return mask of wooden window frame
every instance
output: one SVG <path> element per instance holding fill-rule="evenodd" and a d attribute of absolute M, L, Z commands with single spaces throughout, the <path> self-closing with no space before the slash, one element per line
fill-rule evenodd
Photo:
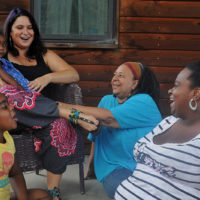
<path fill-rule="evenodd" d="M 77 39 L 67 39 L 61 40 L 57 39 L 55 40 L 53 39 L 49 40 L 47 39 L 43 40 L 44 43 L 47 48 L 98 48 L 96 49 L 105 48 L 118 48 L 119 42 L 118 43 L 119 31 L 119 8 L 120 0 L 114 0 L 115 4 L 114 5 L 113 12 L 113 16 L 110 22 L 111 23 L 113 23 L 112 26 L 113 27 L 111 39 L 89 41 L 90 40 L 81 40 L 80 38 L 76 40 Z M 35 4 L 35 0 L 31 0 L 30 4 L 30 8 L 31 12 L 33 15 L 34 16 L 38 14 L 37 9 L 34 9 Z"/>

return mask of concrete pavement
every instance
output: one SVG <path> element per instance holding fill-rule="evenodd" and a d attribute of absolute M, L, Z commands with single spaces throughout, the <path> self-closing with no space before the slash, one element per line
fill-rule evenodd
<path fill-rule="evenodd" d="M 66 171 L 63 175 L 63 177 L 60 186 L 62 200 L 109 200 L 109 199 L 106 195 L 101 184 L 95 179 L 96 180 L 86 180 L 85 183 L 85 187 L 86 193 L 82 195 L 80 192 L 79 183 L 79 168 L 78 164 L 74 164 L 76 165 L 70 165 L 68 166 Z M 41 188 L 46 189 L 46 172 L 47 171 L 44 170 L 40 171 L 40 175 L 36 175 L 35 172 L 27 172 L 24 174 L 28 188 Z M 85 156 L 84 170 L 86 170 L 87 165 L 88 161 L 88 156 Z"/>

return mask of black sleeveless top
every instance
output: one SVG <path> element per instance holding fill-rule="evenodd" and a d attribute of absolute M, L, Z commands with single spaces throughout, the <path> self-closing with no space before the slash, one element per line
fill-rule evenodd
<path fill-rule="evenodd" d="M 36 57 L 37 65 L 29 66 L 20 65 L 12 62 L 12 63 L 16 69 L 18 69 L 24 76 L 26 78 L 30 81 L 31 81 L 37 78 L 46 74 L 51 73 L 51 70 L 49 68 L 46 64 L 42 56 L 41 56 L 37 58 Z M 51 97 L 51 96 L 50 92 L 52 88 L 52 84 L 50 82 L 41 92 L 42 94 L 47 97 Z M 9 60 L 6 54 L 5 59 Z"/>

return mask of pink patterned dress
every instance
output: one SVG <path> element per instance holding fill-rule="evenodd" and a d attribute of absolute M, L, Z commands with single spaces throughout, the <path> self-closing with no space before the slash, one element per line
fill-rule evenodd
<path fill-rule="evenodd" d="M 70 122 L 67 120 L 59 117 L 59 113 L 57 107 L 57 102 L 45 97 L 39 93 L 31 90 L 28 91 L 20 89 L 15 86 L 6 85 L 0 89 L 0 93 L 4 93 L 7 98 L 10 105 L 14 106 L 16 114 L 18 121 L 18 127 L 19 131 L 21 127 L 23 130 L 24 128 L 34 133 L 35 137 L 34 140 L 35 150 L 38 155 L 42 158 L 44 168 L 53 173 L 62 173 L 65 171 L 67 163 L 70 158 L 70 155 L 74 154 L 77 140 L 77 136 L 75 131 Z"/>

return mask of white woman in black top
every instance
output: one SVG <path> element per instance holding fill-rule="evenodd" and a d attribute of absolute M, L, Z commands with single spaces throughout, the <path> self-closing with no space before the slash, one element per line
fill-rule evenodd
<path fill-rule="evenodd" d="M 32 15 L 28 11 L 18 8 L 14 8 L 9 14 L 5 22 L 4 29 L 7 45 L 7 52 L 6 58 L 13 63 L 16 68 L 21 71 L 24 76 L 30 81 L 29 88 L 42 93 L 45 95 L 50 83 L 70 83 L 79 81 L 79 76 L 76 70 L 56 54 L 52 51 L 45 48 L 42 43 L 40 37 L 39 31 L 36 23 Z M 58 189 L 62 173 L 58 172 L 57 173 L 48 171 L 47 174 L 47 185 L 48 189 L 52 191 L 52 195 L 58 193 L 52 190 L 57 187 Z M 59 199 L 61 197 L 54 197 L 55 200 Z"/>

